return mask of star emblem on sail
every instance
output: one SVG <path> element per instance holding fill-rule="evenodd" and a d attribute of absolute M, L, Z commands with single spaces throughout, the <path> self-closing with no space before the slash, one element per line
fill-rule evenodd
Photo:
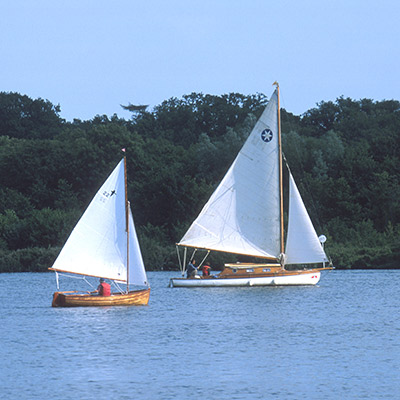
<path fill-rule="evenodd" d="M 270 142 L 272 140 L 273 136 L 273 134 L 271 130 L 267 128 L 268 129 L 264 129 L 261 133 L 261 137 L 264 142 Z"/>

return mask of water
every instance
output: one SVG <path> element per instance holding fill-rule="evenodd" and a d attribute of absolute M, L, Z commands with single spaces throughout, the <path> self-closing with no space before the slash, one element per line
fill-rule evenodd
<path fill-rule="evenodd" d="M 399 295 L 400 271 L 375 271 L 335 271 L 326 273 L 317 287 L 255 288 L 205 288 L 201 289 L 167 288 L 169 278 L 178 274 L 171 272 L 152 272 L 148 273 L 152 288 L 149 306 L 138 307 L 90 308 L 50 308 L 55 284 L 54 274 L 50 273 L 0 275 L 0 314 L 1 318 L 0 339 L 0 399 L 101 399 L 106 398 L 131 399 L 398 399 L 400 395 Z"/>

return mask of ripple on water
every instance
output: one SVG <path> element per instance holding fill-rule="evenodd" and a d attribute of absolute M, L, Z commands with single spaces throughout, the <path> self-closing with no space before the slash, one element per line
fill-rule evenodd
<path fill-rule="evenodd" d="M 152 288 L 149 307 L 133 307 L 56 309 L 50 307 L 54 283 L 53 274 L 2 274 L 0 282 L 0 292 L 7 300 L 0 303 L 2 326 L 0 332 L 2 345 L 0 349 L 2 393 L 7 399 L 27 398 L 98 399 L 104 394 L 121 399 L 166 399 L 189 398 L 228 399 L 322 399 L 396 399 L 400 390 L 398 375 L 400 360 L 398 338 L 400 327 L 398 312 L 400 304 L 398 293 L 400 271 L 335 271 L 326 275 L 317 287 L 173 289 L 167 287 L 169 278 L 177 274 L 165 272 L 148 273 Z"/>

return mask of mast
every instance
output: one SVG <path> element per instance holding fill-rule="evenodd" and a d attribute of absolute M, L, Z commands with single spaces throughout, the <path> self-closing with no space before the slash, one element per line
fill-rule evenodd
<path fill-rule="evenodd" d="M 281 129 L 281 124 L 280 101 L 280 93 L 279 84 L 276 80 L 273 85 L 276 85 L 277 90 L 278 104 L 278 137 L 279 159 L 279 169 L 280 203 L 280 251 L 282 255 L 284 252 L 284 232 L 283 209 L 283 177 L 282 156 L 282 152 Z"/>
<path fill-rule="evenodd" d="M 127 254 L 127 266 L 126 264 L 127 272 L 127 288 L 126 290 L 128 294 L 129 292 L 129 205 L 127 191 L 127 174 L 126 157 L 124 153 L 124 173 L 125 193 L 125 204 L 126 224 L 127 244 L 127 250 L 126 248 Z"/>

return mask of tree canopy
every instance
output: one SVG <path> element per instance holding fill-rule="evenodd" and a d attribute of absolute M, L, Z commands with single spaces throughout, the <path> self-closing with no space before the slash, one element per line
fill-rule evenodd
<path fill-rule="evenodd" d="M 166 100 L 149 112 L 147 106 L 123 106 L 132 112 L 132 118 L 127 120 L 112 116 L 97 116 L 91 120 L 67 122 L 60 117 L 60 107 L 41 99 L 33 100 L 23 94 L 1 92 L 0 97 L 0 234 L 1 271 L 46 270 L 51 264 L 83 211 L 101 184 L 122 156 L 120 149 L 127 148 L 129 178 L 128 191 L 147 269 L 173 268 L 177 266 L 174 244 L 181 238 L 225 173 L 263 110 L 268 99 L 262 94 L 247 96 L 235 93 L 219 96 L 196 93 Z M 341 97 L 333 102 L 322 102 L 299 117 L 282 109 L 282 125 L 284 153 L 317 231 L 328 236 L 326 248 L 335 265 L 348 268 L 399 267 L 400 195 L 399 175 L 400 133 L 400 103 L 394 100 L 377 102 L 369 99 L 354 100 Z M 217 267 L 220 261 L 217 256 L 213 261 Z"/>

